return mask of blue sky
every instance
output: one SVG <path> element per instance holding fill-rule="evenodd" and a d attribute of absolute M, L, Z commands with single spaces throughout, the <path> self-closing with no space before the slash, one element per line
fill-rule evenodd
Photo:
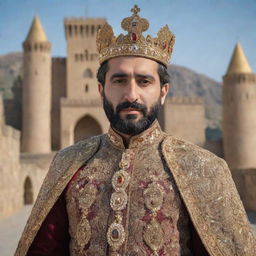
<path fill-rule="evenodd" d="M 159 28 L 167 24 L 176 36 L 176 42 L 171 62 L 178 65 L 185 66 L 194 70 L 199 73 L 204 74 L 219 81 L 222 81 L 222 76 L 226 71 L 230 59 L 235 45 L 238 40 L 241 44 L 253 70 L 256 71 L 256 0 L 136 0 L 110 0 L 106 1 L 102 0 L 0 0 L 0 55 L 6 54 L 10 52 L 22 51 L 21 45 L 26 36 L 32 21 L 34 15 L 38 15 L 49 40 L 52 44 L 52 52 L 53 56 L 66 56 L 66 44 L 64 35 L 63 20 L 66 17 L 102 17 L 107 19 L 109 23 L 113 26 L 115 33 L 121 33 L 120 22 L 125 17 L 130 16 L 130 10 L 134 4 L 138 4 L 141 9 L 141 17 L 147 18 L 150 23 L 150 28 L 147 32 L 155 36 Z"/>

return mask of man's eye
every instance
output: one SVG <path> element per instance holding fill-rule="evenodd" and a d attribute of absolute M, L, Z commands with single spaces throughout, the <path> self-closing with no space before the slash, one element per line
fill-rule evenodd
<path fill-rule="evenodd" d="M 139 81 L 139 85 L 140 84 L 145 86 L 150 84 L 150 80 L 144 79 L 143 79 Z"/>
<path fill-rule="evenodd" d="M 127 81 L 124 79 L 115 79 L 113 82 L 117 84 L 124 83 Z"/>

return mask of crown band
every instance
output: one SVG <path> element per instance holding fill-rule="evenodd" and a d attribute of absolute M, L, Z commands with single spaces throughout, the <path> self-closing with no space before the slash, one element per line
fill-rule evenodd
<path fill-rule="evenodd" d="M 100 64 L 107 60 L 115 57 L 124 56 L 139 56 L 151 59 L 159 62 L 167 66 L 169 62 L 173 49 L 173 46 L 175 41 L 175 37 L 169 29 L 167 25 L 160 29 L 158 33 L 156 38 L 152 38 L 149 34 L 146 38 L 141 34 L 148 29 L 149 25 L 147 20 L 139 17 L 138 13 L 140 10 L 136 4 L 132 10 L 133 15 L 124 19 L 121 24 L 122 28 L 126 31 L 128 31 L 127 35 L 120 34 L 118 37 L 115 37 L 111 26 L 107 23 L 98 31 L 96 41 L 97 47 L 99 54 L 99 60 Z"/>

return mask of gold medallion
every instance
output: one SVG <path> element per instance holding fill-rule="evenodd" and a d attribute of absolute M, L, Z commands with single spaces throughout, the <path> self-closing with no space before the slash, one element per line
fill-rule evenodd
<path fill-rule="evenodd" d="M 149 184 L 147 189 L 144 192 L 145 204 L 148 209 L 154 212 L 155 212 L 161 209 L 163 202 L 163 198 L 164 192 L 162 187 L 157 183 L 153 183 Z"/>
<path fill-rule="evenodd" d="M 113 210 L 116 211 L 120 211 L 124 209 L 125 209 L 127 202 L 127 194 L 123 191 L 119 191 L 115 192 L 111 195 L 110 204 Z"/>
<path fill-rule="evenodd" d="M 121 169 L 121 170 L 115 173 L 112 178 L 112 184 L 113 188 L 117 191 L 121 190 L 125 190 L 129 183 L 130 178 L 129 174 L 125 171 Z"/>
<path fill-rule="evenodd" d="M 123 243 L 124 243 L 125 239 L 125 233 L 124 228 L 121 224 L 113 222 L 110 226 L 107 233 L 107 239 L 109 244 L 114 250 L 114 251 L 118 250 Z"/>
<path fill-rule="evenodd" d="M 162 248 L 164 240 L 163 241 L 164 234 L 162 229 L 158 221 L 153 218 L 150 222 L 145 228 L 143 235 L 143 238 L 146 243 L 150 248 L 152 250 L 155 252 Z"/>

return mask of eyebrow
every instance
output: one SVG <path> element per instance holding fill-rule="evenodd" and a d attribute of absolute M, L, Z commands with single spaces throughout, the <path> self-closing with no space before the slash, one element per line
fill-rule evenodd
<path fill-rule="evenodd" d="M 130 76 L 126 73 L 113 73 L 115 74 L 111 75 L 110 79 L 111 81 L 115 78 L 126 78 Z M 135 74 L 135 77 L 154 80 L 156 79 L 151 75 L 147 74 L 143 75 L 145 74 Z"/>

